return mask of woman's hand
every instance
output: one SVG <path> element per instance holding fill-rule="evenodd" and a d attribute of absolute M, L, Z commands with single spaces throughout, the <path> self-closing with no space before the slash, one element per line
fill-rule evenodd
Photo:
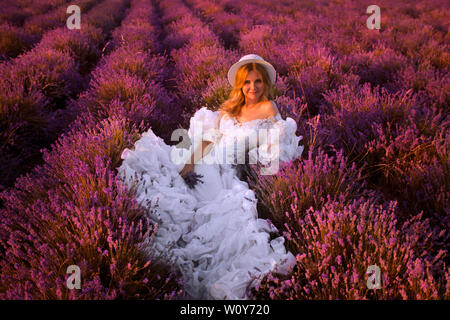
<path fill-rule="evenodd" d="M 204 176 L 202 175 L 196 174 L 194 171 L 194 164 L 185 164 L 185 165 L 181 172 L 180 171 L 180 176 L 184 179 L 189 188 L 193 189 L 198 182 L 204 183 L 203 182 L 200 178 Z"/>
<path fill-rule="evenodd" d="M 184 180 L 186 178 L 186 174 L 189 172 L 194 173 L 194 164 L 187 163 L 183 168 L 179 174 L 183 177 Z"/>
<path fill-rule="evenodd" d="M 202 141 L 198 146 L 196 150 L 192 153 L 190 160 L 190 162 L 186 163 L 182 170 L 180 171 L 180 175 L 185 181 L 188 186 L 192 189 L 199 182 L 203 183 L 203 181 L 198 178 L 203 177 L 203 175 L 199 175 L 194 172 L 194 165 L 204 156 L 204 152 L 205 148 L 209 146 L 212 142 L 210 141 Z M 198 157 L 198 153 L 200 153 L 201 157 Z M 201 151 L 199 152 L 196 151 Z"/>

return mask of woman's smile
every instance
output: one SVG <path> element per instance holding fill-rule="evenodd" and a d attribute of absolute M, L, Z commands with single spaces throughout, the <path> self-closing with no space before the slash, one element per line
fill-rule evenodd
<path fill-rule="evenodd" d="M 262 77 L 259 73 L 252 70 L 252 71 L 249 72 L 242 88 L 244 96 L 246 97 L 246 104 L 252 104 L 257 103 L 260 99 L 262 95 L 264 86 L 262 79 Z"/>

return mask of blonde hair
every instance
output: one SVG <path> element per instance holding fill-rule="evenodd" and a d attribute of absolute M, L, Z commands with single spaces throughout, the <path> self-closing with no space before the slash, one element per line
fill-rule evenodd
<path fill-rule="evenodd" d="M 260 101 L 266 101 L 274 99 L 273 87 L 268 73 L 265 67 L 258 63 L 249 63 L 242 66 L 237 70 L 236 74 L 233 88 L 228 99 L 219 107 L 219 111 L 222 111 L 230 117 L 235 117 L 239 115 L 245 103 L 245 97 L 242 90 L 246 79 L 250 71 L 254 71 L 258 73 L 262 76 L 264 87 L 263 94 Z"/>

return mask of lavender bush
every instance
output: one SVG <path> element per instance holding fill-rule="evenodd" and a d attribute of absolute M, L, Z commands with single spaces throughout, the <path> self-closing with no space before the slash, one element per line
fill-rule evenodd
<path fill-rule="evenodd" d="M 6 206 L 0 212 L 2 222 L 0 234 L 2 251 L 9 258 L 1 260 L 0 299 L 107 299 L 124 298 L 167 299 L 179 294 L 179 284 L 175 273 L 171 273 L 163 263 L 145 256 L 139 246 L 148 243 L 156 229 L 146 217 L 146 209 L 137 205 L 132 194 L 117 177 L 114 171 L 120 160 L 121 150 L 130 144 L 138 133 L 125 120 L 111 119 L 98 124 L 96 128 L 73 134 L 60 140 L 52 153 L 44 152 L 45 165 L 36 168 L 33 173 L 19 179 L 13 191 L 6 192 L 0 195 Z M 80 291 L 66 289 L 66 271 L 68 265 L 80 266 L 83 277 L 83 285 Z"/>
<path fill-rule="evenodd" d="M 6 102 L 2 106 L 2 122 L 1 126 L 9 128 L 5 133 L 6 138 L 0 147 L 1 156 L 7 159 L 16 159 L 7 164 L 12 170 L 0 178 L 0 189 L 10 186 L 18 176 L 28 171 L 41 161 L 40 149 L 50 145 L 64 129 L 63 124 L 71 123 L 70 113 L 66 113 L 64 109 L 68 100 L 75 97 L 85 87 L 84 83 L 88 74 L 100 57 L 105 40 L 104 31 L 109 32 L 106 25 L 104 30 L 85 24 L 82 30 L 70 30 L 61 27 L 48 32 L 43 37 L 41 41 L 30 51 L 0 66 L 2 73 L 7 77 L 0 84 L 0 88 L 5 96 L 1 99 Z M 103 11 L 115 19 L 120 18 L 126 2 L 120 6 L 117 2 L 110 10 L 104 10 L 107 2 L 100 6 L 96 6 L 86 14 L 87 21 L 92 16 L 100 17 L 98 13 Z M 30 113 L 25 105 L 35 96 L 37 92 L 44 95 L 47 99 L 39 99 L 35 102 L 42 105 L 39 110 L 35 110 Z M 35 130 L 33 123 L 38 121 L 40 125 L 39 129 Z M 11 115 L 17 108 L 25 111 Z M 23 85 L 22 89 L 15 89 L 18 84 Z M 10 128 L 20 128 L 22 130 L 14 131 Z"/>
<path fill-rule="evenodd" d="M 297 260 L 297 264 L 290 276 L 271 274 L 264 279 L 255 292 L 256 297 L 270 299 L 437 299 L 444 296 L 448 298 L 448 290 L 445 283 L 449 271 L 441 259 L 446 253 L 443 249 L 435 256 L 430 256 L 425 249 L 421 254 L 416 248 L 423 249 L 427 244 L 427 225 L 417 216 L 399 227 L 395 217 L 396 202 L 391 202 L 385 206 L 377 206 L 372 201 L 359 198 L 348 203 L 329 201 L 319 210 L 311 208 L 302 213 L 295 204 L 285 215 L 296 217 L 296 223 L 287 224 L 284 234 L 294 244 Z M 366 284 L 366 271 L 369 265 L 378 265 L 381 271 L 381 290 L 369 290 Z"/>
<path fill-rule="evenodd" d="M 3 59 L 13 58 L 29 50 L 34 45 L 39 42 L 43 35 L 48 31 L 64 25 L 66 21 L 67 17 L 66 11 L 69 4 L 64 0 L 59 1 L 49 1 L 45 2 L 22 3 L 21 6 L 27 5 L 21 9 L 28 12 L 26 19 L 17 21 L 17 17 L 12 16 L 11 19 L 7 19 L 2 25 L 0 31 L 2 35 L 0 45 L 0 56 Z M 86 12 L 92 7 L 98 3 L 98 0 L 80 0 L 77 4 L 82 12 Z"/>

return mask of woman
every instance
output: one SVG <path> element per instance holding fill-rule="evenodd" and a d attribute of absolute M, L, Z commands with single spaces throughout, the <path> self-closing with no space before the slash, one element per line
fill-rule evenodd
<path fill-rule="evenodd" d="M 188 153 L 175 146 L 168 146 L 149 129 L 136 143 L 134 152 L 126 148 L 122 155 L 123 162 L 118 171 L 129 185 L 135 185 L 137 200 L 150 208 L 149 217 L 158 224 L 158 230 L 153 242 L 146 244 L 149 256 L 163 255 L 179 268 L 183 275 L 186 299 L 251 299 L 250 290 L 265 274 L 271 271 L 286 273 L 295 265 L 295 257 L 285 250 L 283 236 L 269 241 L 269 233 L 279 231 L 268 220 L 258 219 L 256 207 L 257 199 L 247 183 L 239 179 L 235 164 L 248 156 L 252 164 L 258 162 L 266 164 L 274 160 L 289 161 L 301 155 L 303 147 L 297 145 L 301 137 L 295 135 L 297 125 L 292 118 L 282 119 L 272 98 L 272 87 L 277 75 L 273 66 L 257 55 L 251 54 L 243 57 L 231 67 L 228 73 L 228 79 L 233 88 L 229 99 L 215 112 L 204 107 L 197 111 L 191 119 L 188 134 L 193 143 Z M 141 180 L 135 180 L 136 176 L 141 176 Z"/>

